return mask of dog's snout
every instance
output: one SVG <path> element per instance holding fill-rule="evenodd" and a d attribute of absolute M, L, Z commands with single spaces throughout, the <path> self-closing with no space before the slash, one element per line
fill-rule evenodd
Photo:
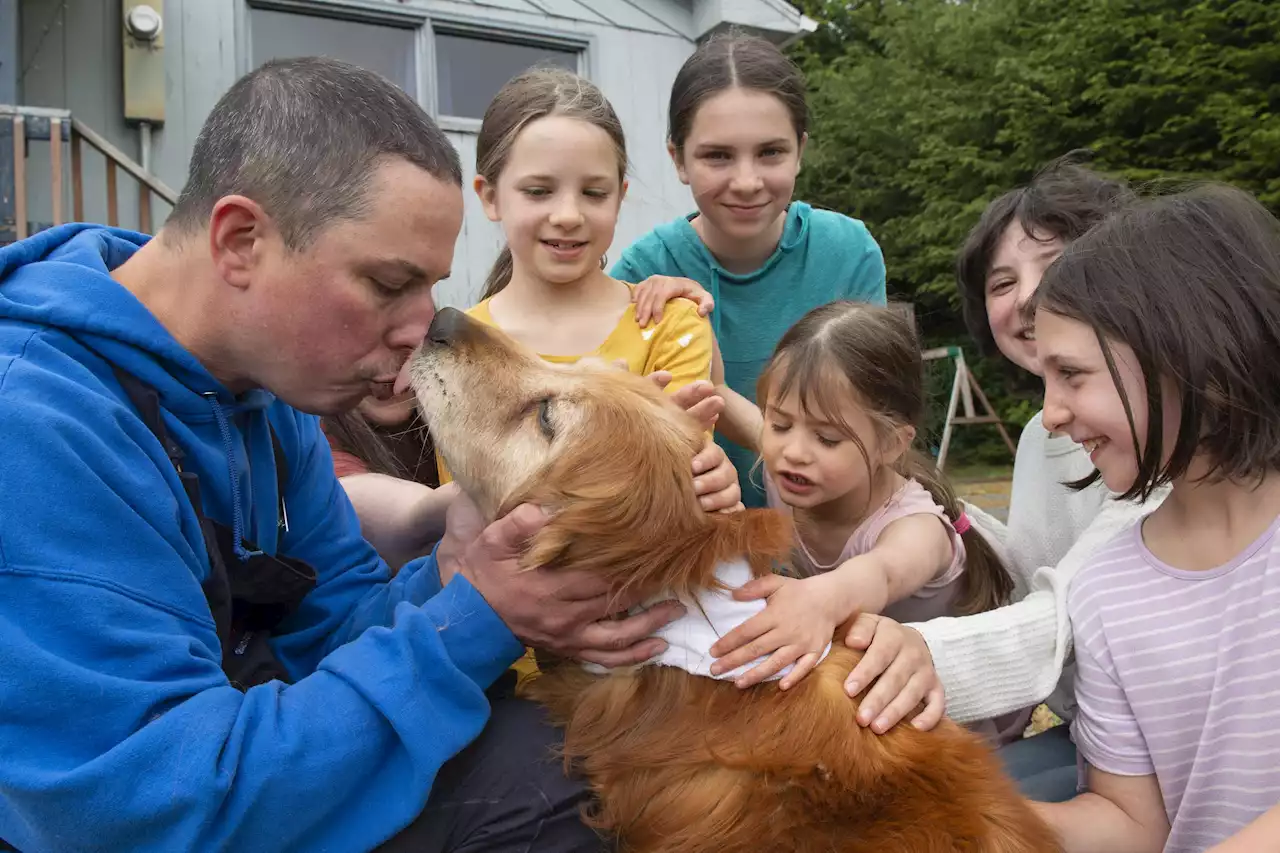
<path fill-rule="evenodd" d="M 467 319 L 462 311 L 452 308 L 446 307 L 439 310 L 435 315 L 427 331 L 426 339 L 428 343 L 441 346 L 449 346 L 456 343 L 460 338 L 467 325 Z"/>

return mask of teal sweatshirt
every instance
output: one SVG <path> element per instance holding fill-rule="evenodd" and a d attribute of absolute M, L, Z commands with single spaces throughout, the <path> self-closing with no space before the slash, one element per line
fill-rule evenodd
<path fill-rule="evenodd" d="M 133 232 L 72 223 L 0 249 L 0 838 L 24 853 L 186 851 L 367 851 L 418 816 L 442 764 L 465 748 L 486 725 L 490 709 L 484 691 L 521 653 L 521 645 L 467 579 L 456 575 L 443 589 L 434 555 L 408 564 L 395 577 L 361 535 L 359 521 L 339 482 L 318 421 L 258 389 L 236 396 L 205 369 L 111 273 L 148 239 Z M 116 365 L 157 389 L 166 428 L 185 452 L 184 468 L 198 475 L 205 513 L 272 552 L 309 562 L 318 573 L 318 585 L 277 631 L 271 645 L 294 679 L 237 690 L 222 672 L 220 641 L 201 585 L 210 570 L 200 526 L 173 465 L 112 374 Z M 287 531 L 277 530 L 277 479 L 268 423 L 277 433 L 287 466 Z"/>
<path fill-rule="evenodd" d="M 850 299 L 883 305 L 886 301 L 886 272 L 881 250 L 862 221 L 796 201 L 789 206 L 783 234 L 776 250 L 760 268 L 747 274 L 732 274 L 717 262 L 690 224 L 696 213 L 659 226 L 627 248 L 610 273 L 619 280 L 636 284 L 655 274 L 693 279 L 709 291 L 716 303 L 711 319 L 724 363 L 726 384 L 748 399 L 755 400 L 755 383 L 782 335 L 805 314 L 816 307 L 838 299 Z M 752 477 L 756 456 L 720 436 L 716 437 L 737 469 L 746 506 L 765 506 L 759 473 Z"/>

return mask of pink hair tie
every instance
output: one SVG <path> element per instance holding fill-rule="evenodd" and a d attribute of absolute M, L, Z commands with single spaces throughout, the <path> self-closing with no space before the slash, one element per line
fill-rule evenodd
<path fill-rule="evenodd" d="M 971 529 L 971 523 L 969 518 L 965 512 L 961 511 L 952 524 L 956 534 L 962 536 Z"/>

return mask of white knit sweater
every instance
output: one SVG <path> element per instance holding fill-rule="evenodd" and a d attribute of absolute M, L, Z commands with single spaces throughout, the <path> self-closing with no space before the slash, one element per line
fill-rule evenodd
<path fill-rule="evenodd" d="M 1100 482 L 1079 493 L 1060 485 L 1087 475 L 1094 469 L 1084 451 L 1064 436 L 1049 435 L 1038 412 L 1024 428 L 1016 454 L 1009 520 L 1003 538 L 995 520 L 974 512 L 974 526 L 993 542 L 1015 574 L 1014 604 L 972 616 L 936 619 L 911 625 L 923 634 L 946 693 L 948 716 L 962 723 L 986 719 L 1046 701 L 1055 712 L 1069 719 L 1075 709 L 1070 661 L 1072 639 L 1065 598 L 1071 579 L 1098 548 L 1149 512 L 1164 498 L 1164 490 L 1144 504 L 1116 501 Z"/>

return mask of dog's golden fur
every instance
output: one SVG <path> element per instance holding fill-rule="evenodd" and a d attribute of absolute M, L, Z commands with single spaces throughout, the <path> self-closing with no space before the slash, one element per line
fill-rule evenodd
<path fill-rule="evenodd" d="M 822 665 L 786 693 L 770 682 L 747 690 L 670 667 L 644 666 L 596 676 L 572 661 L 553 662 L 527 689 L 565 732 L 564 757 L 587 778 L 598 799 L 590 820 L 629 850 L 643 853 L 769 851 L 876 853 L 1040 853 L 1059 849 L 1047 827 L 1037 819 L 982 740 L 947 720 L 926 734 L 903 723 L 879 736 L 854 721 L 859 702 L 846 696 L 842 684 L 859 654 L 837 643 Z M 780 515 L 766 510 L 713 515 L 702 512 L 693 491 L 690 460 L 704 440 L 698 427 L 649 381 L 604 365 L 580 364 L 569 368 L 544 363 L 497 331 L 443 310 L 412 367 L 414 386 L 443 456 L 465 490 L 491 518 L 527 500 L 550 508 L 554 517 L 532 542 L 526 564 L 592 570 L 607 578 L 618 593 L 698 592 L 715 584 L 714 571 L 724 561 L 745 556 L 758 577 L 790 553 L 790 528 Z"/>

